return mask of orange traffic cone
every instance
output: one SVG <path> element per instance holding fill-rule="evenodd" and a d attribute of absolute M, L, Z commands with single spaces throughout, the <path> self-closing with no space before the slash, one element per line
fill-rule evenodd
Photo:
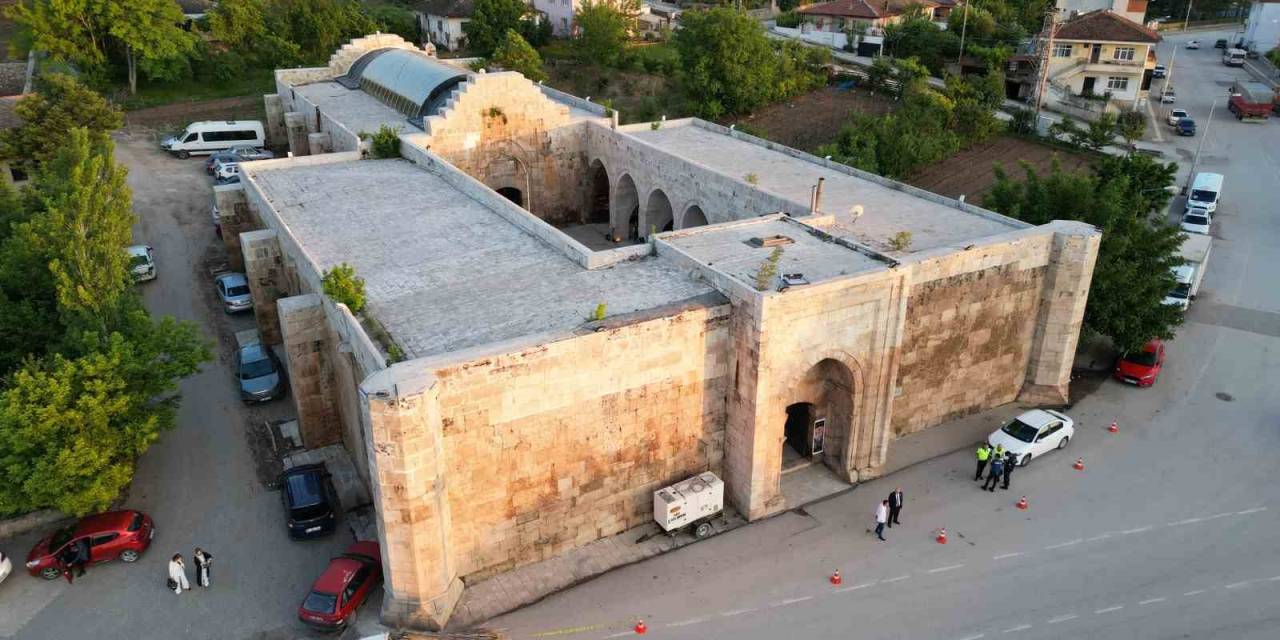
<path fill-rule="evenodd" d="M 1025 510 L 1028 508 L 1028 504 L 1027 500 L 1025 496 L 1024 496 L 1016 503 L 1016 507 L 1021 510 Z"/>
<path fill-rule="evenodd" d="M 941 528 L 938 533 L 936 537 L 936 542 L 940 544 L 947 544 L 947 537 L 945 528 Z"/>
<path fill-rule="evenodd" d="M 1113 420 L 1113 421 L 1107 429 L 1111 433 L 1117 433 L 1119 430 L 1117 420 Z"/>
<path fill-rule="evenodd" d="M 1077 470 L 1084 470 L 1084 462 L 1082 456 L 1074 463 L 1073 468 Z"/>
<path fill-rule="evenodd" d="M 832 585 L 838 585 L 842 584 L 842 579 L 839 570 L 836 570 L 831 576 L 829 580 Z"/>
<path fill-rule="evenodd" d="M 639 635 L 644 635 L 647 631 L 647 627 L 643 620 L 638 620 L 634 627 L 634 632 Z"/>

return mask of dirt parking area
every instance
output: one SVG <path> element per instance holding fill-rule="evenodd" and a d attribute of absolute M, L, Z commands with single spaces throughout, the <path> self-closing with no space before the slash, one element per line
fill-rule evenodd
<path fill-rule="evenodd" d="M 825 144 L 830 143 L 852 115 L 859 113 L 882 115 L 891 111 L 895 103 L 885 95 L 849 86 L 833 85 L 763 108 L 751 115 L 727 120 L 723 124 L 745 126 L 748 132 L 788 146 L 812 153 Z"/>
<path fill-rule="evenodd" d="M 1020 165 L 1025 161 L 1041 175 L 1047 174 L 1056 160 L 1064 170 L 1073 171 L 1090 166 L 1091 157 L 1086 154 L 1064 150 L 1013 136 L 1000 136 L 987 143 L 960 152 L 915 174 L 906 183 L 955 199 L 963 195 L 970 203 L 979 204 L 995 183 L 994 167 L 1001 164 L 1009 177 L 1020 178 L 1024 175 Z"/>

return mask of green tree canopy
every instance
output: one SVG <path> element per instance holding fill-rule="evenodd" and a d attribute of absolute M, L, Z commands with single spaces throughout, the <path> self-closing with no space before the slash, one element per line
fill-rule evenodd
<path fill-rule="evenodd" d="M 534 82 L 546 80 L 547 76 L 543 68 L 543 62 L 541 56 L 518 32 L 509 29 L 504 39 L 490 59 L 493 63 L 507 70 L 518 72 Z"/>
<path fill-rule="evenodd" d="M 364 308 L 366 299 L 365 294 L 365 284 L 362 278 L 356 275 L 355 269 L 345 262 L 325 271 L 322 278 L 322 285 L 325 294 L 336 302 L 344 304 L 354 313 L 360 313 Z"/>
<path fill-rule="evenodd" d="M 577 12 L 575 19 L 579 32 L 572 43 L 575 56 L 582 62 L 607 66 L 615 66 L 624 50 L 629 32 L 634 29 L 636 16 L 639 10 L 638 1 L 615 2 L 611 0 L 586 0 Z"/>
<path fill-rule="evenodd" d="M 1092 174 L 1063 172 L 1056 163 L 1048 176 L 1040 176 L 1030 167 L 1024 165 L 1025 180 L 1013 181 L 997 166 L 997 182 L 983 202 L 986 207 L 1033 224 L 1042 224 L 1055 219 L 1079 220 L 1093 225 L 1103 232 L 1084 320 L 1086 329 L 1109 337 L 1122 352 L 1135 349 L 1154 337 L 1170 339 L 1183 317 L 1179 308 L 1162 303 L 1175 284 L 1170 270 L 1183 262 L 1177 252 L 1184 236 L 1175 228 L 1148 215 L 1162 208 L 1169 196 L 1166 189 L 1173 184 L 1175 165 L 1161 165 L 1144 156 L 1104 159 L 1104 166 Z"/>
<path fill-rule="evenodd" d="M 819 148 L 818 155 L 829 155 L 839 162 L 888 177 L 905 178 L 918 168 L 941 160 L 960 148 L 961 139 L 947 126 L 952 122 L 955 105 L 950 99 L 921 84 L 914 85 L 904 97 L 900 108 L 886 116 L 855 115 L 837 136 L 836 143 Z"/>
<path fill-rule="evenodd" d="M 95 132 L 108 132 L 119 128 L 123 121 L 120 111 L 95 92 L 81 84 L 68 74 L 52 73 L 40 77 L 36 92 L 20 99 L 15 106 L 15 113 L 21 121 L 20 126 L 0 132 L 0 152 L 6 160 L 13 162 L 31 161 L 39 163 L 49 160 L 67 141 L 73 128 L 82 127 Z"/>
<path fill-rule="evenodd" d="M 523 18 L 529 9 L 523 0 L 475 0 L 472 19 L 463 25 L 469 47 L 482 57 L 490 57 L 505 38 L 508 30 L 521 31 Z"/>

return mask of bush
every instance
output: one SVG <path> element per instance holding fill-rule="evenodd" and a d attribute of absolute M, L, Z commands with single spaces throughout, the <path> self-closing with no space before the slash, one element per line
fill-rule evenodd
<path fill-rule="evenodd" d="M 777 26 L 785 28 L 798 28 L 802 21 L 802 18 L 799 14 L 792 10 L 788 10 L 778 15 L 775 20 Z"/>
<path fill-rule="evenodd" d="M 364 281 L 355 274 L 355 269 L 345 262 L 325 271 L 322 278 L 323 292 L 336 302 L 344 304 L 354 313 L 359 313 L 364 309 L 366 300 L 365 295 Z"/>
<path fill-rule="evenodd" d="M 399 128 L 393 128 L 387 125 L 383 125 L 373 135 L 363 132 L 358 136 L 363 140 L 371 140 L 370 155 L 376 159 L 384 159 L 397 158 L 401 156 L 400 151 Z"/>
<path fill-rule="evenodd" d="M 536 82 L 547 80 L 547 75 L 543 69 L 543 62 L 537 51 L 518 33 L 514 30 L 508 30 L 505 37 L 493 54 L 491 62 L 507 70 L 519 72 L 532 81 Z"/>

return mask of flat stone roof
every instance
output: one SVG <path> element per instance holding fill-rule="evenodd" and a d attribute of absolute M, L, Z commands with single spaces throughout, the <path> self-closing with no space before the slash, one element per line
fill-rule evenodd
<path fill-rule="evenodd" d="M 778 274 L 801 273 L 810 284 L 846 275 L 886 268 L 889 263 L 865 254 L 820 231 L 786 218 L 749 220 L 708 227 L 699 227 L 662 238 L 702 264 L 727 274 L 749 286 L 754 286 L 756 273 L 775 248 L 771 246 L 755 246 L 752 239 L 783 236 L 791 242 L 777 245 L 784 249 L 778 264 Z"/>
<path fill-rule="evenodd" d="M 416 132 L 418 129 L 409 124 L 405 115 L 390 107 L 361 90 L 351 90 L 331 80 L 295 86 L 293 90 L 305 97 L 319 108 L 322 114 L 330 117 L 355 133 L 365 132 L 374 133 L 384 125 L 400 129 L 406 132 Z M 313 114 L 305 114 L 313 118 Z"/>
<path fill-rule="evenodd" d="M 825 178 L 820 208 L 821 212 L 835 217 L 836 223 L 828 229 L 832 234 L 848 238 L 881 251 L 890 251 L 887 239 L 904 230 L 913 234 L 909 251 L 925 250 L 1007 232 L 1028 226 L 992 213 L 985 215 L 964 211 L 950 204 L 940 195 L 933 199 L 898 190 L 870 180 L 824 167 L 820 164 L 691 123 L 669 123 L 661 128 L 629 130 L 625 133 L 687 160 L 741 181 L 748 172 L 757 175 L 756 187 L 783 197 L 807 208 L 811 188 L 821 176 Z M 855 223 L 849 212 L 855 204 L 864 206 L 863 214 Z"/>
<path fill-rule="evenodd" d="M 450 185 L 445 179 L 405 160 L 364 160 L 333 163 L 244 169 L 320 272 L 346 261 L 366 283 L 367 309 L 411 357 L 423 357 L 545 332 L 568 331 L 583 325 L 598 303 L 606 303 L 608 316 L 647 310 L 715 292 L 661 256 L 623 262 L 608 268 L 589 271 L 514 225 L 482 203 Z"/>

